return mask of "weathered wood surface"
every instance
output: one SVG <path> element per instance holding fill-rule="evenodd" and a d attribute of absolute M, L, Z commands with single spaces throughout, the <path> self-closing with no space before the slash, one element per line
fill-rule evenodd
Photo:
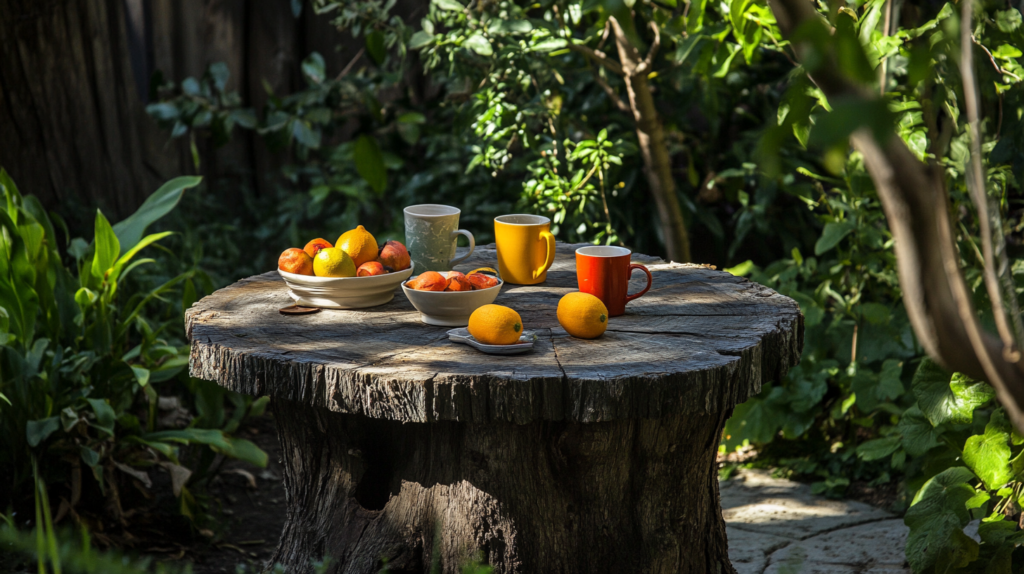
<path fill-rule="evenodd" d="M 670 415 L 657 419 L 628 419 L 589 424 L 543 421 L 522 425 L 504 422 L 480 423 L 404 423 L 335 413 L 319 407 L 278 399 L 272 401 L 283 449 L 288 515 L 278 550 L 268 563 L 283 563 L 290 572 L 309 572 L 309 559 L 332 556 L 331 574 L 376 574 L 386 563 L 388 572 L 457 574 L 475 554 L 499 574 L 514 573 L 608 574 L 732 573 L 718 491 L 716 448 L 728 411 L 712 414 Z"/>
<path fill-rule="evenodd" d="M 205 298 L 186 312 L 193 375 L 251 395 L 271 395 L 284 455 L 288 516 L 274 561 L 296 572 L 309 572 L 310 559 L 332 556 L 331 574 L 368 574 L 380 571 L 457 574 L 468 560 L 478 555 L 498 573 L 732 573 L 717 487 L 715 456 L 722 429 L 734 406 L 797 363 L 802 345 L 802 316 L 794 301 L 741 278 L 699 266 L 670 264 L 642 256 L 633 258 L 650 266 L 655 280 L 650 293 L 628 305 L 625 316 L 613 318 L 604 337 L 590 341 L 569 337 L 558 326 L 555 313 L 559 297 L 576 289 L 573 245 L 559 244 L 556 262 L 542 286 L 505 286 L 497 301 L 519 310 L 526 328 L 541 335 L 531 354 L 503 357 L 486 355 L 446 340 L 446 328 L 427 326 L 400 292 L 390 304 L 362 311 L 326 311 L 308 316 L 283 316 L 277 310 L 291 303 L 276 272 L 250 278 Z M 482 247 L 460 270 L 495 265 L 494 247 Z"/>
<path fill-rule="evenodd" d="M 496 302 L 518 310 L 526 328 L 540 335 L 533 352 L 507 357 L 486 355 L 447 340 L 446 328 L 425 325 L 400 290 L 388 305 L 359 311 L 326 311 L 308 316 L 282 316 L 277 309 L 292 303 L 276 271 L 242 280 L 203 299 L 186 312 L 186 328 L 192 343 L 191 374 L 256 397 L 267 395 L 334 411 L 405 422 L 464 421 L 478 423 L 501 421 L 523 424 L 535 421 L 597 422 L 696 413 L 720 413 L 758 392 L 763 382 L 778 379 L 800 359 L 804 320 L 795 301 L 748 280 L 700 266 L 669 263 L 638 255 L 633 260 L 650 266 L 655 282 L 649 293 L 628 305 L 626 315 L 611 319 L 607 333 L 596 341 L 571 338 L 558 325 L 555 313 L 559 297 L 577 289 L 573 245 L 559 244 L 557 258 L 545 284 L 533 286 L 505 285 Z M 480 248 L 459 270 L 495 265 L 496 257 L 493 245 Z M 638 278 L 630 291 L 641 287 Z"/>

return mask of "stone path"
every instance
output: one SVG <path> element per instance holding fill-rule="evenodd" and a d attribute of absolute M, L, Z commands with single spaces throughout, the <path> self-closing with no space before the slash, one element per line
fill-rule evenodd
<path fill-rule="evenodd" d="M 740 574 L 909 574 L 910 570 L 905 561 L 904 551 L 907 529 L 901 518 L 885 511 L 857 501 L 836 501 L 812 494 L 808 485 L 771 477 L 766 471 L 744 470 L 741 474 L 721 484 L 721 502 L 726 523 L 732 564 Z"/>

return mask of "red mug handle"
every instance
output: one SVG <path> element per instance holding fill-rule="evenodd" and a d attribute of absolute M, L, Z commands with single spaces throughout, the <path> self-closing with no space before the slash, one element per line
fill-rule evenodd
<path fill-rule="evenodd" d="M 627 303 L 645 294 L 650 288 L 652 286 L 653 280 L 651 273 L 645 266 L 638 264 L 630 264 L 628 270 L 628 275 L 627 280 L 632 274 L 633 270 L 638 269 L 644 271 L 647 277 L 647 285 L 640 292 L 633 295 L 627 295 L 626 300 Z"/>

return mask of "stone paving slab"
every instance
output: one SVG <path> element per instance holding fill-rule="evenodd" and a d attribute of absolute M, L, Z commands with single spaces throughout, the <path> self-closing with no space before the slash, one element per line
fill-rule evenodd
<path fill-rule="evenodd" d="M 867 572 L 869 568 L 887 570 L 895 572 L 906 572 L 904 547 L 908 530 L 901 519 L 889 519 L 832 531 L 790 544 L 770 554 L 768 568 L 763 572 L 774 574 L 782 570 L 784 565 L 802 561 L 802 572 Z"/>
<path fill-rule="evenodd" d="M 768 558 L 771 553 L 792 543 L 793 539 L 773 535 L 737 529 L 727 525 L 726 529 L 729 545 L 729 553 L 730 559 L 738 574 L 761 574 L 768 565 Z"/>
<path fill-rule="evenodd" d="M 740 475 L 720 485 L 723 513 L 727 526 L 731 561 L 739 574 L 910 574 L 904 555 L 907 528 L 900 519 L 885 511 L 857 501 L 838 501 L 812 494 L 808 485 L 771 477 L 767 471 L 745 469 Z"/>
<path fill-rule="evenodd" d="M 795 539 L 805 539 L 820 533 L 864 523 L 891 518 L 891 514 L 885 511 L 860 502 L 831 500 L 811 493 L 809 485 L 771 477 L 766 471 L 747 471 L 729 481 L 721 490 L 723 514 L 727 524 L 748 530 Z"/>

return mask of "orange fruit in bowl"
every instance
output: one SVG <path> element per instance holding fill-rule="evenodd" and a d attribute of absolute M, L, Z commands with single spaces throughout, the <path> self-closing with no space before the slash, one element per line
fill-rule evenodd
<path fill-rule="evenodd" d="M 335 247 L 330 242 L 319 237 L 308 242 L 303 249 L 310 257 L 315 257 L 317 252 L 321 249 Z"/>
<path fill-rule="evenodd" d="M 279 257 L 278 266 L 280 270 L 292 273 L 304 275 L 314 275 L 313 259 L 306 252 L 301 249 L 295 248 L 289 248 L 283 252 Z"/>
<path fill-rule="evenodd" d="M 406 284 L 407 287 L 414 290 L 433 291 L 439 292 L 445 290 L 448 284 L 447 280 L 444 276 L 437 272 L 432 271 L 428 271 L 421 274 L 415 278 L 410 280 Z"/>
<path fill-rule="evenodd" d="M 361 224 L 357 228 L 343 233 L 334 245 L 346 252 L 352 258 L 357 268 L 366 262 L 378 260 L 378 245 L 373 235 L 366 231 Z"/>
<path fill-rule="evenodd" d="M 316 256 L 313 260 L 313 270 L 316 276 L 323 277 L 356 277 L 356 267 L 351 257 L 340 248 L 335 247 L 333 248 L 325 248 L 318 251 Z"/>
<path fill-rule="evenodd" d="M 468 332 L 480 343 L 492 345 L 508 345 L 517 343 L 522 335 L 523 329 L 522 320 L 516 311 L 506 306 L 491 304 L 480 306 L 471 315 L 468 322 Z"/>
<path fill-rule="evenodd" d="M 604 303 L 596 296 L 580 292 L 572 292 L 562 297 L 558 304 L 556 313 L 559 324 L 573 337 L 591 339 L 601 336 L 606 330 L 608 323 L 608 310 Z"/>

